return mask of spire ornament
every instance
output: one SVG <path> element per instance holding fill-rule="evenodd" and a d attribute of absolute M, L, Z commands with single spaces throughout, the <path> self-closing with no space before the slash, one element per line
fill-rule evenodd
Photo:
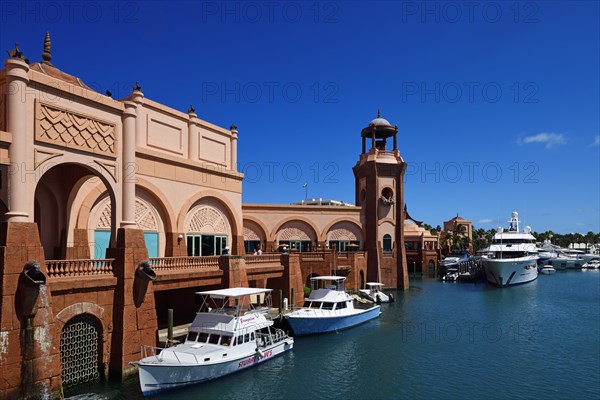
<path fill-rule="evenodd" d="M 195 109 L 191 104 L 190 107 L 188 109 L 188 114 L 193 114 L 195 113 Z"/>
<path fill-rule="evenodd" d="M 378 111 L 377 118 L 381 118 L 380 108 L 378 106 Z"/>
<path fill-rule="evenodd" d="M 230 129 L 230 131 L 235 131 L 233 130 L 237 131 L 237 126 L 235 124 L 231 124 Z"/>
<path fill-rule="evenodd" d="M 141 88 L 138 82 L 136 80 L 136 82 L 133 88 L 133 91 L 141 91 Z"/>
<path fill-rule="evenodd" d="M 43 63 L 50 65 L 52 65 L 51 60 L 51 41 L 49 33 L 47 31 L 44 40 L 43 52 L 42 55 Z"/>

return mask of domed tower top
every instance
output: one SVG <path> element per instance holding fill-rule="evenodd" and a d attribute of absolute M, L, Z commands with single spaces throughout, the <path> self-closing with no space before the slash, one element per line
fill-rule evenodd
<path fill-rule="evenodd" d="M 385 119 L 381 117 L 380 109 L 378 109 L 377 118 L 373 119 L 361 132 L 362 142 L 362 154 L 366 153 L 366 139 L 371 137 L 371 149 L 375 148 L 380 151 L 386 151 L 386 145 L 388 137 L 393 137 L 393 150 L 397 151 L 397 136 L 398 128 L 397 126 L 393 126 Z"/>

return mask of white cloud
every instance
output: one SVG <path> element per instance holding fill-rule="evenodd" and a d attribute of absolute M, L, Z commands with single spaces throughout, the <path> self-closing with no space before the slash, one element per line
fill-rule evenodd
<path fill-rule="evenodd" d="M 592 146 L 600 146 L 600 135 L 596 135 L 593 144 L 592 142 Z"/>
<path fill-rule="evenodd" d="M 493 222 L 493 219 L 489 218 L 484 218 L 486 219 L 482 219 L 478 220 L 478 223 L 485 224 Z"/>
<path fill-rule="evenodd" d="M 526 137 L 519 141 L 520 144 L 540 143 L 545 144 L 545 148 L 549 149 L 557 145 L 565 144 L 566 140 L 566 136 L 564 134 L 550 133 L 539 133 L 539 134 Z"/>
<path fill-rule="evenodd" d="M 578 226 L 585 226 L 588 224 L 579 222 L 574 225 Z"/>

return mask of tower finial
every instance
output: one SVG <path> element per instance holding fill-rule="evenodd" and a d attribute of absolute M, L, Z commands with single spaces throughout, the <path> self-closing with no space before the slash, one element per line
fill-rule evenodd
<path fill-rule="evenodd" d="M 378 106 L 378 113 L 377 118 L 381 118 L 380 108 Z"/>
<path fill-rule="evenodd" d="M 44 40 L 44 43 L 42 57 L 44 63 L 47 64 L 52 65 L 51 60 L 51 41 L 50 37 L 49 32 L 46 32 Z"/>

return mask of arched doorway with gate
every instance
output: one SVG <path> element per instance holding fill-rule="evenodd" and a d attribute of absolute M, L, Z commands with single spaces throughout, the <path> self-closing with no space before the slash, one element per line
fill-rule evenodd
<path fill-rule="evenodd" d="M 75 316 L 65 323 L 62 329 L 60 337 L 60 358 L 62 383 L 64 388 L 75 386 L 86 382 L 90 382 L 98 380 L 104 375 L 102 359 L 103 350 L 102 345 L 102 325 L 99 319 L 93 315 L 89 314 L 80 314 Z"/>

